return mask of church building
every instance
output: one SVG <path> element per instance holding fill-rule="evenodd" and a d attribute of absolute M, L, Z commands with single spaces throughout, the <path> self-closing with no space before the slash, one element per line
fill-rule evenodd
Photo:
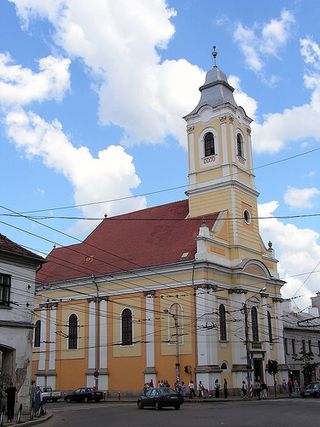
<path fill-rule="evenodd" d="M 278 384 L 288 375 L 284 360 L 281 288 L 284 283 L 277 273 L 277 262 L 271 242 L 266 246 L 260 237 L 257 207 L 258 192 L 254 180 L 250 120 L 242 107 L 237 105 L 225 74 L 214 64 L 200 89 L 200 100 L 194 110 L 185 116 L 188 145 L 188 186 L 187 199 L 104 219 L 82 243 L 53 249 L 37 276 L 37 298 L 40 302 L 36 312 L 33 359 L 33 375 L 39 384 L 62 390 L 69 390 L 84 386 L 94 386 L 109 393 L 139 393 L 145 382 L 167 380 L 172 387 L 176 380 L 198 384 L 200 380 L 208 390 L 213 390 L 217 379 L 221 385 L 226 378 L 229 389 L 240 389 L 243 379 L 250 385 L 259 377 L 271 385 L 274 378 L 267 372 L 268 360 L 277 360 L 279 370 Z"/>

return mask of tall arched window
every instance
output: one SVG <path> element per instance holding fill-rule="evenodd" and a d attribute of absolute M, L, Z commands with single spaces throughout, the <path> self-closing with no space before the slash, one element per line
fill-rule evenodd
<path fill-rule="evenodd" d="M 207 134 L 206 132 L 204 139 L 205 157 L 213 155 L 215 155 L 215 152 L 214 137 L 212 133 L 213 132 L 208 132 Z"/>
<path fill-rule="evenodd" d="M 71 314 L 69 318 L 68 331 L 68 348 L 71 349 L 77 349 L 78 347 L 78 319 L 76 315 L 75 314 Z"/>
<path fill-rule="evenodd" d="M 243 152 L 243 139 L 241 134 L 239 132 L 237 135 L 237 155 L 241 157 L 244 157 Z"/>
<path fill-rule="evenodd" d="M 269 311 L 267 313 L 268 328 L 269 340 L 270 344 L 271 343 L 273 342 L 272 332 L 272 328 L 271 315 Z"/>
<path fill-rule="evenodd" d="M 227 339 L 226 320 L 226 313 L 225 306 L 222 304 L 221 303 L 219 307 L 220 333 L 220 340 L 222 341 L 226 341 Z"/>
<path fill-rule="evenodd" d="M 252 338 L 254 342 L 258 342 L 259 340 L 258 321 L 258 316 L 256 307 L 252 307 L 251 310 L 252 331 Z"/>
<path fill-rule="evenodd" d="M 34 331 L 34 347 L 40 347 L 41 339 L 41 322 L 39 319 L 37 322 L 36 320 Z"/>
<path fill-rule="evenodd" d="M 183 327 L 182 310 L 180 304 L 176 303 L 172 304 L 169 310 L 169 322 L 168 341 L 172 344 L 177 342 L 177 339 L 180 345 L 183 343 Z"/>
<path fill-rule="evenodd" d="M 132 345 L 132 313 L 130 309 L 127 308 L 123 310 L 121 318 L 122 324 L 122 345 Z"/>

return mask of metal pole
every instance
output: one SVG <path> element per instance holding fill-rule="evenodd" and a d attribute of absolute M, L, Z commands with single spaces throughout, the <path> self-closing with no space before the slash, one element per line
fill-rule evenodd
<path fill-rule="evenodd" d="M 100 314 L 99 293 L 99 289 L 98 285 L 94 279 L 93 280 L 94 285 L 95 284 L 96 288 L 95 309 L 96 316 L 95 317 L 95 332 L 96 336 L 95 349 L 95 363 L 96 367 L 94 371 L 99 372 L 100 364 Z M 95 387 L 98 391 L 99 387 L 99 379 L 97 375 L 95 377 Z"/>
<path fill-rule="evenodd" d="M 177 313 L 173 315 L 175 325 L 176 335 L 176 380 L 179 380 L 180 382 L 180 359 L 179 344 L 180 346 L 179 339 L 179 326 L 178 322 Z M 177 311 L 179 310 L 177 309 L 176 309 Z"/>
<path fill-rule="evenodd" d="M 247 388 L 248 388 L 247 392 L 250 396 L 251 376 L 251 358 L 250 354 L 249 337 L 249 332 L 248 313 L 247 304 L 245 303 L 243 304 L 245 319 L 245 341 L 246 349 L 247 369 Z"/>

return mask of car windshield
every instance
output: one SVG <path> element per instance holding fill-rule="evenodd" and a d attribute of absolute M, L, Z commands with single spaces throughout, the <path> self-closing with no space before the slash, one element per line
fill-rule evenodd
<path fill-rule="evenodd" d="M 164 394 L 169 394 L 176 393 L 176 391 L 172 389 L 166 387 L 162 387 L 164 388 L 161 388 L 161 393 Z"/>

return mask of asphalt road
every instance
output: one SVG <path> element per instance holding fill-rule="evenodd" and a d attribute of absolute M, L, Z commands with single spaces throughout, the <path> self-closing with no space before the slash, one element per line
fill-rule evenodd
<path fill-rule="evenodd" d="M 237 427 L 247 427 L 251 426 L 260 427 L 296 427 L 317 426 L 320 422 L 320 399 L 278 399 L 280 400 L 250 401 L 185 403 L 179 411 L 169 408 L 164 408 L 159 411 L 148 409 L 139 410 L 135 403 L 115 402 L 97 403 L 47 404 L 47 410 L 53 413 L 53 417 L 45 423 L 45 427 L 145 427 L 210 427 L 220 426 Z"/>

